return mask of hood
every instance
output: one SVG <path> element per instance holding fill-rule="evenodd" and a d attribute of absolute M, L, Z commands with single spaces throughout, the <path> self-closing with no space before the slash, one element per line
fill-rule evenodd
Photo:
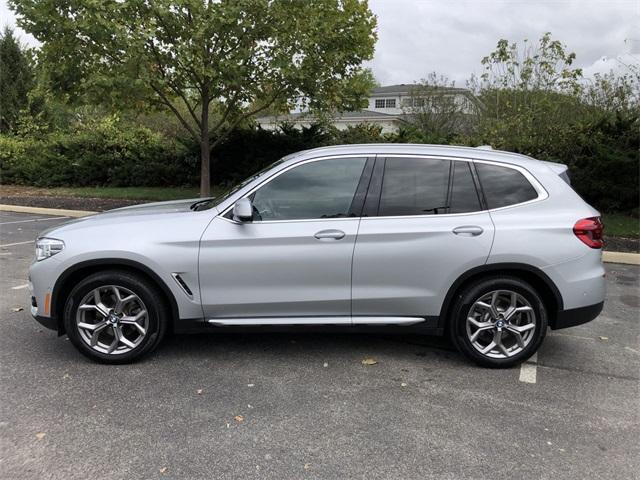
<path fill-rule="evenodd" d="M 197 213 L 190 208 L 194 203 L 209 199 L 199 198 L 149 203 L 115 209 L 74 219 L 46 230 L 40 233 L 39 237 L 53 236 L 66 230 L 73 230 L 99 224 L 107 224 L 111 223 L 116 224 L 134 222 L 143 222 L 148 219 L 150 220 L 172 215 L 193 214 Z"/>

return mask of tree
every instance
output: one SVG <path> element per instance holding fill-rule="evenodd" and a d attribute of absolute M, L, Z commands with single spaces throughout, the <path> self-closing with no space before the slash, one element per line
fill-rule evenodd
<path fill-rule="evenodd" d="M 362 62 L 373 57 L 375 18 L 364 0 L 153 0 L 110 0 L 90 1 L 68 0 L 10 0 L 19 17 L 20 25 L 42 42 L 41 59 L 50 66 L 52 84 L 59 89 L 101 101 L 117 102 L 137 109 L 152 104 L 171 111 L 201 149 L 201 196 L 208 196 L 210 191 L 210 154 L 238 124 L 269 108 L 286 109 L 295 104 L 321 111 L 359 107 L 366 92 L 358 88 Z"/>
<path fill-rule="evenodd" d="M 6 26 L 0 36 L 0 132 L 5 133 L 13 130 L 21 111 L 28 106 L 28 94 L 34 84 L 34 73 L 28 51 L 22 47 L 14 35 L 13 30 Z"/>
<path fill-rule="evenodd" d="M 455 82 L 450 80 L 445 76 L 433 72 L 412 87 L 410 98 L 407 105 L 403 105 L 403 110 L 412 125 L 422 134 L 441 142 L 449 140 L 453 135 L 469 130 L 477 109 L 476 103 L 468 97 L 468 91 L 455 87 Z"/>

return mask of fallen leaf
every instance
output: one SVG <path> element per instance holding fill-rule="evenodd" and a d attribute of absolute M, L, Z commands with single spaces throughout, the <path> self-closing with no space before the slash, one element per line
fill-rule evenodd
<path fill-rule="evenodd" d="M 605 341 L 609 339 L 608 337 L 604 336 L 600 336 L 599 339 Z"/>
<path fill-rule="evenodd" d="M 379 362 L 373 358 L 364 358 L 361 363 L 364 365 L 375 365 Z"/>
<path fill-rule="evenodd" d="M 24 310 L 23 307 L 13 307 L 12 310 L 12 312 L 19 312 Z"/>
<path fill-rule="evenodd" d="M 196 394 L 201 395 L 203 393 L 203 389 L 197 389 L 196 392 Z"/>
<path fill-rule="evenodd" d="M 43 432 L 39 432 L 35 434 L 35 435 L 38 440 L 42 440 L 45 436 L 47 434 Z"/>
<path fill-rule="evenodd" d="M 168 467 L 163 467 L 159 469 L 159 472 L 163 474 L 168 470 Z"/>
<path fill-rule="evenodd" d="M 244 417 L 241 415 L 237 415 L 233 418 L 238 422 L 240 422 L 244 421 Z"/>
<path fill-rule="evenodd" d="M 62 378 L 65 379 L 71 378 L 71 376 L 67 373 L 65 373 Z"/>
<path fill-rule="evenodd" d="M 309 463 L 305 463 L 303 468 L 306 470 L 310 468 L 311 468 L 311 464 Z"/>

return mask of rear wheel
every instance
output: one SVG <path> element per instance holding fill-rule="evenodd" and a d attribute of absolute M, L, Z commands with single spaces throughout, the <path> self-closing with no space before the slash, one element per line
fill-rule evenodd
<path fill-rule="evenodd" d="M 497 278 L 493 277 L 476 282 L 463 289 L 454 306 L 450 322 L 450 333 L 453 341 L 461 352 L 468 358 L 482 366 L 501 368 L 513 366 L 523 362 L 536 352 L 544 338 L 547 327 L 547 314 L 543 301 L 533 287 L 518 278 L 510 277 Z"/>
<path fill-rule="evenodd" d="M 104 363 L 119 364 L 131 362 L 154 349 L 161 341 L 165 333 L 168 322 L 167 310 L 164 299 L 156 287 L 145 278 L 129 272 L 112 271 L 94 273 L 76 285 L 70 294 L 65 305 L 64 316 L 65 327 L 70 340 L 79 351 L 93 360 Z"/>

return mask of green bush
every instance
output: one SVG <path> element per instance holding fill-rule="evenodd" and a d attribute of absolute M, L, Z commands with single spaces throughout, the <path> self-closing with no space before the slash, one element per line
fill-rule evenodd
<path fill-rule="evenodd" d="M 35 137 L 0 136 L 0 178 L 3 183 L 23 184 L 43 187 L 66 186 L 163 186 L 194 184 L 197 177 L 197 156 L 190 147 L 176 141 L 169 141 L 145 128 L 134 128 L 121 129 L 106 121 L 93 127 L 70 132 L 57 132 Z"/>

